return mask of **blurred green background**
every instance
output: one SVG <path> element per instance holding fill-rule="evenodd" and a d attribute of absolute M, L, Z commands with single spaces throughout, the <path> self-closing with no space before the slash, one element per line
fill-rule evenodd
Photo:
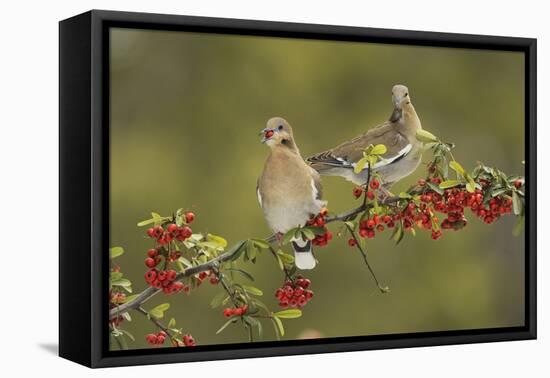
<path fill-rule="evenodd" d="M 111 246 L 123 246 L 127 253 L 117 260 L 127 277 L 134 282 L 134 291 L 145 289 L 143 260 L 150 245 L 136 222 L 150 217 L 151 210 L 167 215 L 179 207 L 192 208 L 198 215 L 193 230 L 218 234 L 232 242 L 249 237 L 269 236 L 254 188 L 268 151 L 257 135 L 271 116 L 283 116 L 293 125 L 295 137 L 304 157 L 353 137 L 386 120 L 391 112 L 391 87 L 398 82 L 407 85 L 424 128 L 457 145 L 454 155 L 469 170 L 478 160 L 508 172 L 522 174 L 521 161 L 524 157 L 524 61 L 522 53 L 478 50 L 406 46 L 123 29 L 111 29 Z M 368 243 L 369 258 L 382 283 L 390 286 L 391 294 L 379 294 L 358 252 L 348 247 L 344 238 L 336 238 L 327 248 L 317 248 L 318 267 L 308 274 L 316 297 L 304 309 L 303 318 L 285 321 L 288 340 L 314 332 L 326 337 L 516 326 L 524 324 L 524 237 L 512 237 L 513 217 L 509 216 L 489 226 L 472 217 L 468 210 L 469 225 L 459 233 L 448 232 L 435 243 L 427 232 L 419 232 L 416 239 L 409 235 L 396 247 L 386 232 Z M 225 322 L 220 309 L 212 310 L 208 304 L 220 288 L 205 284 L 190 295 L 156 296 L 146 304 L 146 308 L 168 301 L 172 306 L 165 316 L 177 318 L 178 324 L 195 337 L 199 345 L 241 342 L 248 340 L 244 329 L 235 325 L 217 336 L 214 332 Z M 245 266 L 256 278 L 255 286 L 264 289 L 266 303 L 274 309 L 278 308 L 272 293 L 282 284 L 282 276 L 271 256 L 263 255 L 258 264 Z M 351 194 L 353 186 L 341 178 L 328 177 L 323 180 L 330 211 L 341 212 L 357 205 Z M 155 330 L 152 324 L 136 313 L 125 327 L 138 338 L 130 347 L 147 347 L 143 335 Z M 393 192 L 401 191 L 423 174 L 422 165 L 414 175 L 394 186 Z M 275 338 L 270 324 L 265 324 L 265 339 Z"/>

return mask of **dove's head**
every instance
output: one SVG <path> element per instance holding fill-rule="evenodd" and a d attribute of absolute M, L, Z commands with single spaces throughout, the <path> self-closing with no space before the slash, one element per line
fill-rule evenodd
<path fill-rule="evenodd" d="M 280 117 L 274 117 L 269 119 L 267 123 L 265 128 L 261 131 L 261 135 L 263 135 L 261 142 L 267 144 L 271 148 L 279 146 L 286 146 L 292 149 L 296 147 L 295 146 L 294 139 L 292 129 L 289 123 L 284 119 Z"/>
<path fill-rule="evenodd" d="M 398 84 L 399 85 L 395 85 L 392 89 L 392 100 L 395 108 L 398 109 L 402 109 L 407 106 L 411 104 L 411 100 L 408 88 L 404 85 Z"/>

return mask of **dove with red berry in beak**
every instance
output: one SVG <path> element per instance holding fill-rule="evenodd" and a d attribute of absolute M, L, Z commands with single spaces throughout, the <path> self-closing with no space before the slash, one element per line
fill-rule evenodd
<path fill-rule="evenodd" d="M 267 223 L 274 233 L 283 234 L 295 227 L 305 225 L 311 217 L 316 215 L 326 206 L 326 202 L 321 200 L 322 194 L 320 175 L 306 163 L 301 156 L 295 140 L 291 126 L 284 118 L 275 117 L 268 120 L 266 127 L 262 131 L 263 136 L 262 142 L 270 148 L 270 152 L 265 162 L 263 170 L 258 181 L 257 190 L 258 199 Z M 313 254 L 311 240 L 298 239 L 294 238 L 292 242 L 295 258 L 295 265 L 300 269 L 313 269 L 317 263 Z"/>

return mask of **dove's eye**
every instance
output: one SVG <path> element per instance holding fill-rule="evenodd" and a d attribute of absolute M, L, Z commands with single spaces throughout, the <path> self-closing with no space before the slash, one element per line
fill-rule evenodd
<path fill-rule="evenodd" d="M 278 130 L 283 130 L 283 125 L 279 125 L 278 128 Z"/>
<path fill-rule="evenodd" d="M 404 93 L 406 94 L 403 96 L 407 97 L 408 95 L 408 93 Z"/>

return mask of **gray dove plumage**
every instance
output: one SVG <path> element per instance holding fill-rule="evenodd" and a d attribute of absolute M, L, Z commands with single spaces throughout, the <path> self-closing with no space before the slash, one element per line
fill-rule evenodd
<path fill-rule="evenodd" d="M 349 141 L 343 143 L 331 149 L 307 158 L 308 163 L 322 175 L 335 176 L 341 176 L 358 185 L 366 183 L 368 172 L 367 167 L 357 175 L 354 171 L 355 164 L 363 157 L 363 150 L 370 145 L 384 144 L 387 148 L 386 152 L 373 168 L 381 177 L 383 186 L 387 189 L 394 183 L 409 175 L 415 171 L 421 161 L 422 143 L 416 139 L 416 131 L 422 128 L 420 120 L 412 103 L 408 88 L 403 85 L 395 85 L 392 90 L 392 97 L 394 108 L 389 120 L 369 130 L 365 133 Z"/>

